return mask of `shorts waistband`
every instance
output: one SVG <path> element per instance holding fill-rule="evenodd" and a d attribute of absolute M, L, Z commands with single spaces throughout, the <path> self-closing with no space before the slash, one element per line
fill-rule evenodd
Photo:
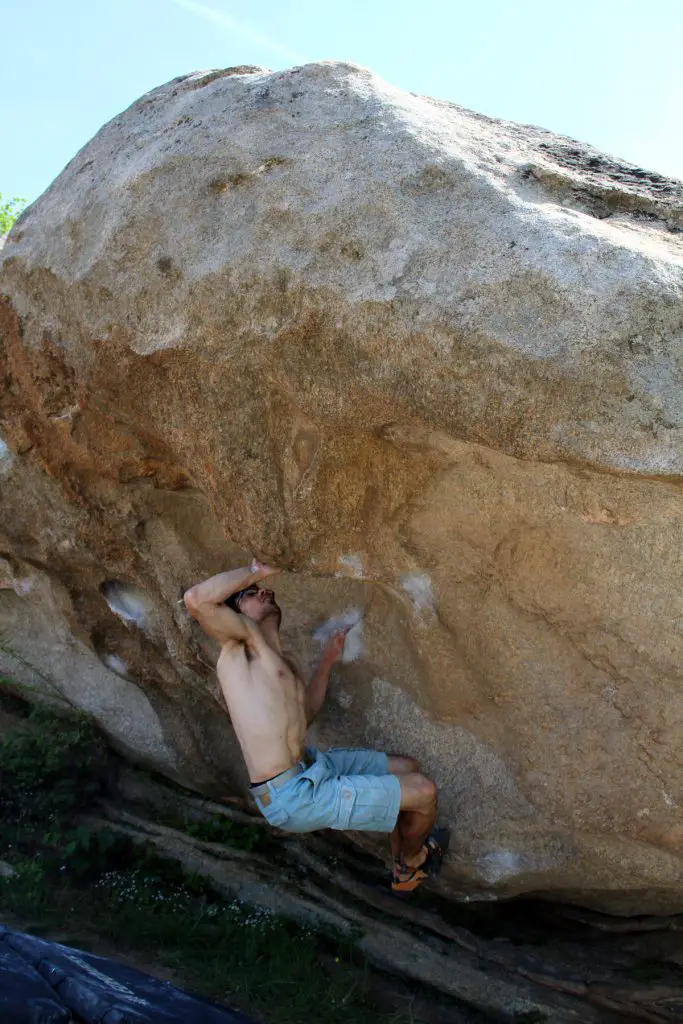
<path fill-rule="evenodd" d="M 269 786 L 276 789 L 280 788 L 307 769 L 313 762 L 311 758 L 305 756 L 290 768 L 272 778 L 261 783 L 253 784 L 250 787 L 252 794 L 258 796 L 269 792 Z"/>

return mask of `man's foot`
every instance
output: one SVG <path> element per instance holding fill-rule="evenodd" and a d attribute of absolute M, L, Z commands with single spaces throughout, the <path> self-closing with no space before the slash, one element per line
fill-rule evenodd
<path fill-rule="evenodd" d="M 425 843 L 427 850 L 427 856 L 424 863 L 424 867 L 430 877 L 434 877 L 440 872 L 443 862 L 444 857 L 448 850 L 450 839 L 450 831 L 446 828 L 435 828 L 430 832 Z"/>
<path fill-rule="evenodd" d="M 411 867 L 403 863 L 400 859 L 396 859 L 393 864 L 391 889 L 394 893 L 401 894 L 411 893 L 417 889 L 421 883 L 429 877 L 423 865 L 416 867 Z M 426 861 L 426 850 L 425 852 L 425 863 Z"/>
<path fill-rule="evenodd" d="M 394 858 L 392 874 L 392 891 L 396 893 L 409 893 L 415 891 L 427 878 L 436 876 L 441 869 L 444 855 L 447 851 L 451 833 L 446 829 L 434 829 L 428 836 L 422 848 L 423 855 L 416 865 L 411 866 L 404 863 L 399 856 Z"/>

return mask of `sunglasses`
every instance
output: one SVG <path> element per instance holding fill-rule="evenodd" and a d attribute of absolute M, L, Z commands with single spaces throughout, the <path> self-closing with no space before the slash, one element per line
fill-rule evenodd
<path fill-rule="evenodd" d="M 236 603 L 240 602 L 244 596 L 256 596 L 262 591 L 274 599 L 274 591 L 267 588 L 260 587 L 254 584 L 238 592 L 235 599 Z"/>

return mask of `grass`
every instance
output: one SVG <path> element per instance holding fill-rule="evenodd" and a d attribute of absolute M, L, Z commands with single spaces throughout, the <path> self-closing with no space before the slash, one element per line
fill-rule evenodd
<path fill-rule="evenodd" d="M 214 814 L 208 821 L 202 821 L 182 822 L 182 830 L 190 836 L 206 842 L 219 843 L 236 848 L 248 851 L 262 849 L 268 846 L 268 838 L 263 829 L 256 825 L 244 824 L 232 821 L 222 815 Z"/>
<path fill-rule="evenodd" d="M 105 790 L 111 755 L 102 736 L 83 717 L 66 717 L 29 706 L 7 691 L 0 704 L 24 715 L 4 737 L 0 749 L 0 856 L 14 867 L 16 877 L 0 880 L 0 912 L 28 930 L 87 948 L 102 939 L 126 956 L 176 973 L 178 983 L 207 997 L 239 1009 L 266 1024 L 301 1024 L 324 1020 L 330 1024 L 420 1024 L 415 1018 L 396 1013 L 384 1014 L 372 997 L 370 970 L 347 941 L 317 933 L 216 893 L 204 878 L 186 874 L 177 863 L 160 857 L 155 850 L 108 832 L 92 832 L 79 823 L 79 815 L 93 808 Z M 184 830 L 198 838 L 251 850 L 260 843 L 262 830 L 217 817 L 207 822 L 187 824 Z"/>
<path fill-rule="evenodd" d="M 0 882 L 0 911 L 32 921 L 32 930 L 46 935 L 58 931 L 62 942 L 66 930 L 71 943 L 87 946 L 94 935 L 122 951 L 148 960 L 151 953 L 160 965 L 177 973 L 186 987 L 274 1024 L 301 1024 L 324 1019 L 332 1024 L 401 1021 L 405 1018 L 380 1013 L 368 991 L 367 970 L 344 945 L 235 901 L 226 902 L 214 896 L 201 880 L 179 876 L 175 879 L 153 865 L 106 871 L 91 887 L 75 886 L 67 879 L 51 880 L 38 857 L 18 865 L 18 878 Z"/>
<path fill-rule="evenodd" d="M 653 983 L 661 980 L 663 973 L 663 967 L 661 963 L 655 960 L 647 959 L 637 961 L 628 971 L 631 978 L 635 981 L 647 983 Z"/>

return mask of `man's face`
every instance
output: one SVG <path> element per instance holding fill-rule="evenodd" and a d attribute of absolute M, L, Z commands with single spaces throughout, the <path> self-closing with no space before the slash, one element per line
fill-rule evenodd
<path fill-rule="evenodd" d="M 252 584 L 244 591 L 238 603 L 240 612 L 256 622 L 261 622 L 270 616 L 276 615 L 279 623 L 281 612 L 275 600 L 275 595 L 272 590 Z"/>

